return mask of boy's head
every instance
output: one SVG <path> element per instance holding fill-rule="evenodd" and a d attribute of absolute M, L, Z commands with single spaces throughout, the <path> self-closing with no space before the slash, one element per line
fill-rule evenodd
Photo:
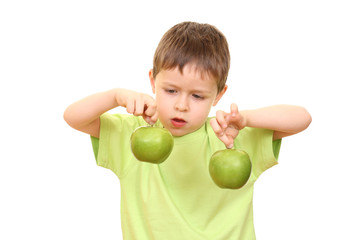
<path fill-rule="evenodd" d="M 186 64 L 190 64 L 196 66 L 197 70 L 203 74 L 210 74 L 217 82 L 217 89 L 219 94 L 225 86 L 230 65 L 230 56 L 227 42 L 225 36 L 215 27 L 211 25 L 192 22 L 183 22 L 174 26 L 165 33 L 156 49 L 153 61 L 153 77 L 156 78 L 157 74 L 162 70 L 169 70 L 178 67 L 181 73 Z"/>
<path fill-rule="evenodd" d="M 201 127 L 207 119 L 211 107 L 216 105 L 227 89 L 225 82 L 228 74 L 230 60 L 228 46 L 225 37 L 213 26 L 206 24 L 201 24 L 190 22 L 185 22 L 174 26 L 163 36 L 155 53 L 153 69 L 149 73 L 152 89 L 156 96 L 156 102 L 159 120 L 174 136 L 182 136 L 195 131 Z"/>

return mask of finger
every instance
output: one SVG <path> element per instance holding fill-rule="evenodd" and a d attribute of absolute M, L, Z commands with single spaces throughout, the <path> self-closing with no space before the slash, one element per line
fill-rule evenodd
<path fill-rule="evenodd" d="M 146 100 L 145 98 L 145 104 L 143 116 L 146 121 L 150 124 L 152 125 L 156 123 L 157 119 L 157 108 L 155 100 L 150 96 L 147 96 Z"/>
<path fill-rule="evenodd" d="M 143 117 L 146 122 L 151 125 L 154 125 L 156 123 L 151 120 L 151 117 L 147 116 L 144 115 Z"/>
<path fill-rule="evenodd" d="M 148 108 L 143 115 L 144 119 L 151 125 L 155 124 L 158 118 L 158 112 L 156 110 L 156 106 L 154 109 L 155 110 L 153 113 L 152 110 L 150 114 L 146 112 L 148 112 Z"/>
<path fill-rule="evenodd" d="M 152 116 L 156 113 L 157 109 L 157 107 L 155 101 L 152 99 L 148 99 L 145 103 L 146 107 L 145 108 L 144 114 L 151 117 Z"/>
<path fill-rule="evenodd" d="M 136 99 L 135 104 L 134 114 L 135 116 L 139 116 L 143 115 L 144 111 L 144 101 L 143 97 L 138 97 L 140 98 Z"/>
<path fill-rule="evenodd" d="M 226 113 L 222 111 L 221 112 L 220 110 L 216 112 L 216 119 L 219 124 L 222 128 L 226 128 L 227 126 L 227 122 L 225 118 Z"/>
<path fill-rule="evenodd" d="M 126 109 L 129 114 L 133 114 L 134 112 L 134 106 L 135 106 L 134 102 L 135 100 L 133 99 L 131 99 L 127 101 L 126 105 Z"/>
<path fill-rule="evenodd" d="M 219 124 L 216 119 L 217 118 L 213 118 L 210 120 L 210 124 L 214 131 L 217 137 L 224 143 L 227 148 L 232 148 L 233 146 L 233 139 L 231 135 L 224 134 L 224 131 Z"/>
<path fill-rule="evenodd" d="M 233 147 L 233 141 L 229 141 L 231 142 L 227 144 L 225 144 L 228 149 L 232 149 Z"/>
<path fill-rule="evenodd" d="M 218 122 L 216 118 L 212 118 L 211 120 L 210 118 L 210 124 L 213 129 L 214 132 L 218 137 L 223 135 L 224 133 L 223 129 L 221 127 Z"/>
<path fill-rule="evenodd" d="M 150 118 L 152 123 L 150 124 L 152 125 L 156 123 L 158 119 L 158 112 L 156 111 L 154 115 Z"/>
<path fill-rule="evenodd" d="M 234 117 L 239 113 L 237 104 L 233 103 L 232 103 L 230 107 L 231 111 L 231 116 Z"/>
<path fill-rule="evenodd" d="M 217 137 L 224 143 L 227 148 L 232 148 L 233 146 L 233 138 L 230 136 L 226 134 Z"/>
<path fill-rule="evenodd" d="M 229 136 L 232 140 L 233 141 L 237 136 L 239 132 L 240 131 L 235 128 L 229 128 L 227 129 L 225 134 Z"/>

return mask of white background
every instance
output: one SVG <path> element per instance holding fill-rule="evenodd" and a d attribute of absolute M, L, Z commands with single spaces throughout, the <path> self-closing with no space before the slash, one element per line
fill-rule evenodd
<path fill-rule="evenodd" d="M 1 106 L 0 171 L 0 239 L 121 239 L 120 222 L 120 192 L 118 178 L 108 170 L 96 166 L 89 137 L 68 127 L 61 117 L 65 108 L 74 101 L 93 93 L 117 87 L 123 87 L 151 94 L 147 71 L 152 67 L 153 54 L 162 35 L 175 24 L 187 20 L 210 23 L 218 27 L 228 38 L 232 60 L 228 82 L 229 90 L 216 109 L 227 110 L 232 102 L 236 102 L 242 110 L 280 103 L 303 105 L 312 114 L 313 122 L 306 131 L 283 140 L 279 164 L 263 174 L 256 184 L 254 199 L 256 235 L 258 240 L 277 239 L 360 239 L 359 148 L 359 104 L 360 56 L 360 8 L 356 1 L 327 1 L 323 0 L 287 1 L 184 1 L 88 1 L 73 0 L 53 1 L 5 1 L 0 2 L 0 102 Z"/>

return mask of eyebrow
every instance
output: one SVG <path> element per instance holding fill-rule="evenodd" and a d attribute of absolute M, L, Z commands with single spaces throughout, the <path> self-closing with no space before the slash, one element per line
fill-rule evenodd
<path fill-rule="evenodd" d="M 211 91 L 200 89 L 192 89 L 192 93 L 193 92 L 204 94 L 211 94 Z M 163 82 L 162 85 L 166 87 L 177 88 L 178 88 L 180 87 L 175 84 L 168 82 Z"/>

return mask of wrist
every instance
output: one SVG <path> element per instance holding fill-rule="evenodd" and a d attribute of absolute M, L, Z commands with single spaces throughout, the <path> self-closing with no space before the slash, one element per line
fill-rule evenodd
<path fill-rule="evenodd" d="M 250 127 L 249 117 L 250 113 L 249 115 L 250 110 L 243 110 L 239 111 L 239 112 L 242 117 L 241 121 L 242 127 Z"/>
<path fill-rule="evenodd" d="M 125 107 L 123 106 L 125 106 L 124 93 L 124 89 L 120 88 L 115 88 L 110 90 L 110 94 L 114 100 L 114 104 L 117 106 Z"/>

